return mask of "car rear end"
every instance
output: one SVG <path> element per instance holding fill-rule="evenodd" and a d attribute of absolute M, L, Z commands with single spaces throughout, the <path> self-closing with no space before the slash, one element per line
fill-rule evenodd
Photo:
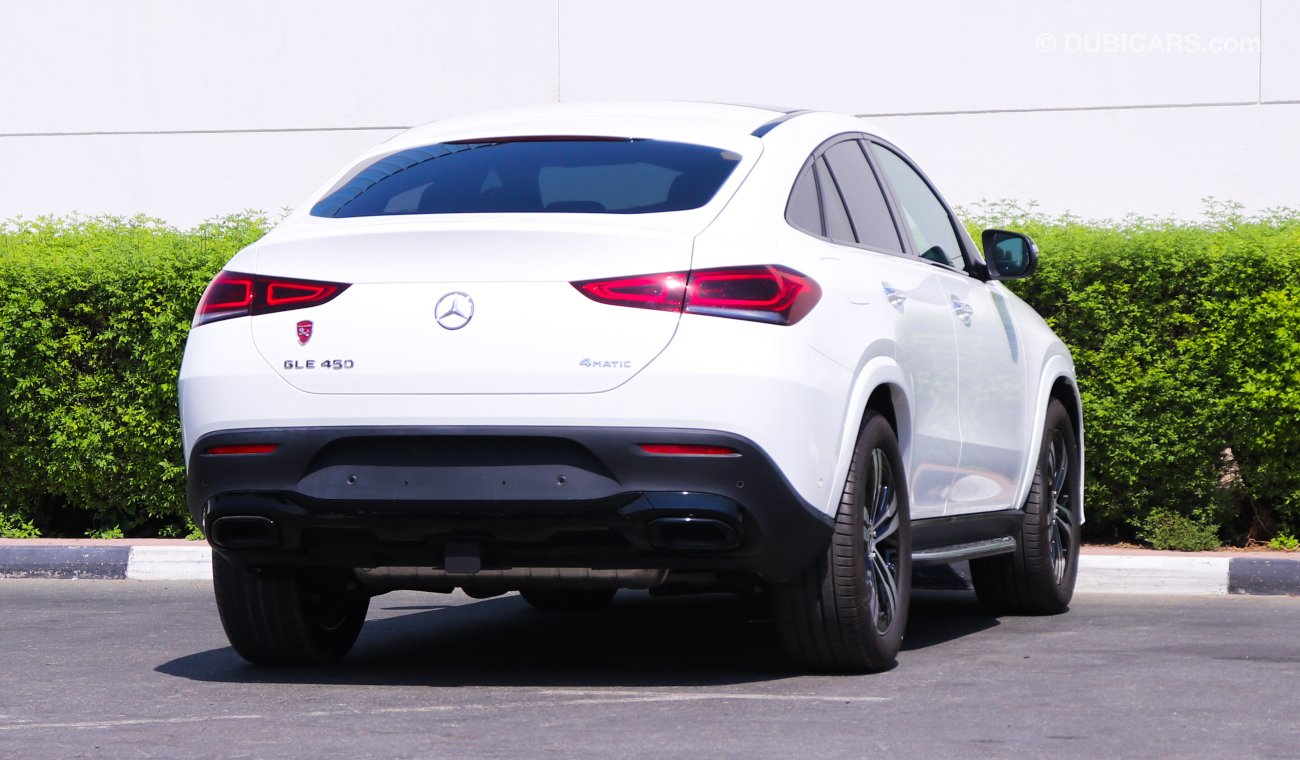
<path fill-rule="evenodd" d="M 312 208 L 234 258 L 210 286 L 196 314 L 180 378 L 190 508 L 218 554 L 244 566 L 351 568 L 369 589 L 462 587 L 483 595 L 520 587 L 651 587 L 693 572 L 787 580 L 822 550 L 831 530 L 814 492 L 806 442 L 786 440 L 784 421 L 792 414 L 837 429 L 840 411 L 814 379 L 827 364 L 797 331 L 822 294 L 818 283 L 787 261 L 739 259 L 735 265 L 697 267 L 693 242 L 725 206 L 762 154 L 761 141 L 740 130 L 663 127 L 651 137 L 606 125 L 544 132 L 411 135 L 345 172 Z"/>

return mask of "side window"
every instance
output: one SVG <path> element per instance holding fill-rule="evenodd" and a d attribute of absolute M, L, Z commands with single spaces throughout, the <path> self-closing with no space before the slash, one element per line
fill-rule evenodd
<path fill-rule="evenodd" d="M 811 164 L 805 167 L 796 180 L 787 205 L 786 214 L 787 222 L 798 229 L 816 236 L 823 236 L 820 206 L 812 167 Z"/>
<path fill-rule="evenodd" d="M 828 169 L 824 158 L 818 158 L 815 163 L 815 171 L 825 218 L 826 231 L 825 236 L 834 242 L 843 243 L 855 243 L 856 239 L 848 215 L 842 193 L 838 187 L 832 174 Z"/>
<path fill-rule="evenodd" d="M 910 232 L 922 258 L 958 268 L 964 268 L 964 263 L 958 239 L 945 207 L 922 177 L 896 153 L 876 144 L 874 152 L 884 173 L 892 187 Z"/>
<path fill-rule="evenodd" d="M 825 152 L 824 157 L 830 167 L 844 200 L 858 243 L 879 250 L 901 253 L 903 249 L 898 233 L 878 181 L 868 162 L 861 143 L 855 139 L 834 144 Z"/>

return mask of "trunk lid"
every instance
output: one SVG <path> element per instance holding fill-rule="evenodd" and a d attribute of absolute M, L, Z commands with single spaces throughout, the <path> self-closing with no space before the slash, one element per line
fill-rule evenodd
<path fill-rule="evenodd" d="M 252 317 L 252 340 L 269 365 L 289 383 L 302 391 L 326 394 L 460 394 L 595 393 L 618 387 L 650 363 L 670 343 L 678 322 L 678 313 L 604 305 L 589 299 L 569 283 L 579 280 L 690 269 L 693 235 L 680 229 L 656 229 L 629 223 L 593 224 L 535 218 L 527 222 L 489 220 L 417 222 L 402 220 L 333 221 L 328 233 L 269 238 L 256 248 L 256 269 L 262 274 L 350 284 L 346 292 L 320 306 Z"/>

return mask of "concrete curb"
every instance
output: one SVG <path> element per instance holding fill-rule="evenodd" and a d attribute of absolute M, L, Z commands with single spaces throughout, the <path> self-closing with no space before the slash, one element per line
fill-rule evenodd
<path fill-rule="evenodd" d="M 1184 554 L 1086 548 L 1080 558 L 1077 592 L 1085 593 L 1200 595 L 1248 594 L 1253 595 L 1300 595 L 1300 556 L 1253 556 L 1223 552 Z M 75 542 L 0 540 L 0 578 L 103 579 L 154 581 L 211 580 L 210 549 L 206 544 L 168 542 L 80 541 Z M 970 588 L 969 571 L 963 562 L 951 567 L 929 568 L 917 575 L 918 588 Z"/>
<path fill-rule="evenodd" d="M 130 555 L 125 577 L 134 580 L 210 580 L 212 576 L 210 548 L 206 546 L 180 547 L 170 546 L 133 546 L 130 551 Z"/>
<path fill-rule="evenodd" d="M 211 580 L 211 550 L 206 544 L 176 545 L 170 543 L 132 543 L 117 541 L 94 542 L 84 541 L 62 545 L 48 541 L 33 542 L 1 541 L 0 546 L 0 578 L 98 579 L 103 580 Z"/>
<path fill-rule="evenodd" d="M 1238 594 L 1261 595 L 1300 595 L 1300 556 L 1292 557 L 1270 555 L 1256 557 L 1220 552 L 1189 554 L 1085 547 L 1080 559 L 1076 591 L 1082 593 L 1185 595 L 1215 595 Z M 970 572 L 965 562 L 949 566 L 922 568 L 914 574 L 914 587 L 932 589 L 971 589 Z"/>
<path fill-rule="evenodd" d="M 0 547 L 0 577 L 18 577 L 72 579 L 84 578 L 93 579 L 122 579 L 127 577 L 131 547 L 121 546 L 27 546 L 10 544 Z"/>
<path fill-rule="evenodd" d="M 1081 555 L 1076 591 L 1083 592 L 1122 593 L 1155 593 L 1181 595 L 1224 594 L 1228 592 L 1231 567 L 1231 558 L 1197 556 L 1183 557 L 1128 555 Z M 1300 582 L 1296 591 L 1300 594 Z M 1295 566 L 1300 570 L 1300 561 Z"/>

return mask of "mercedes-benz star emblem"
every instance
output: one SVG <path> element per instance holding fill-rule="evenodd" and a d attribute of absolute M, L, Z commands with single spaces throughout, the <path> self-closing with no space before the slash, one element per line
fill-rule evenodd
<path fill-rule="evenodd" d="M 464 292 L 451 292 L 441 297 L 435 305 L 435 319 L 440 326 L 448 330 L 459 330 L 469 323 L 474 314 L 474 301 Z"/>

